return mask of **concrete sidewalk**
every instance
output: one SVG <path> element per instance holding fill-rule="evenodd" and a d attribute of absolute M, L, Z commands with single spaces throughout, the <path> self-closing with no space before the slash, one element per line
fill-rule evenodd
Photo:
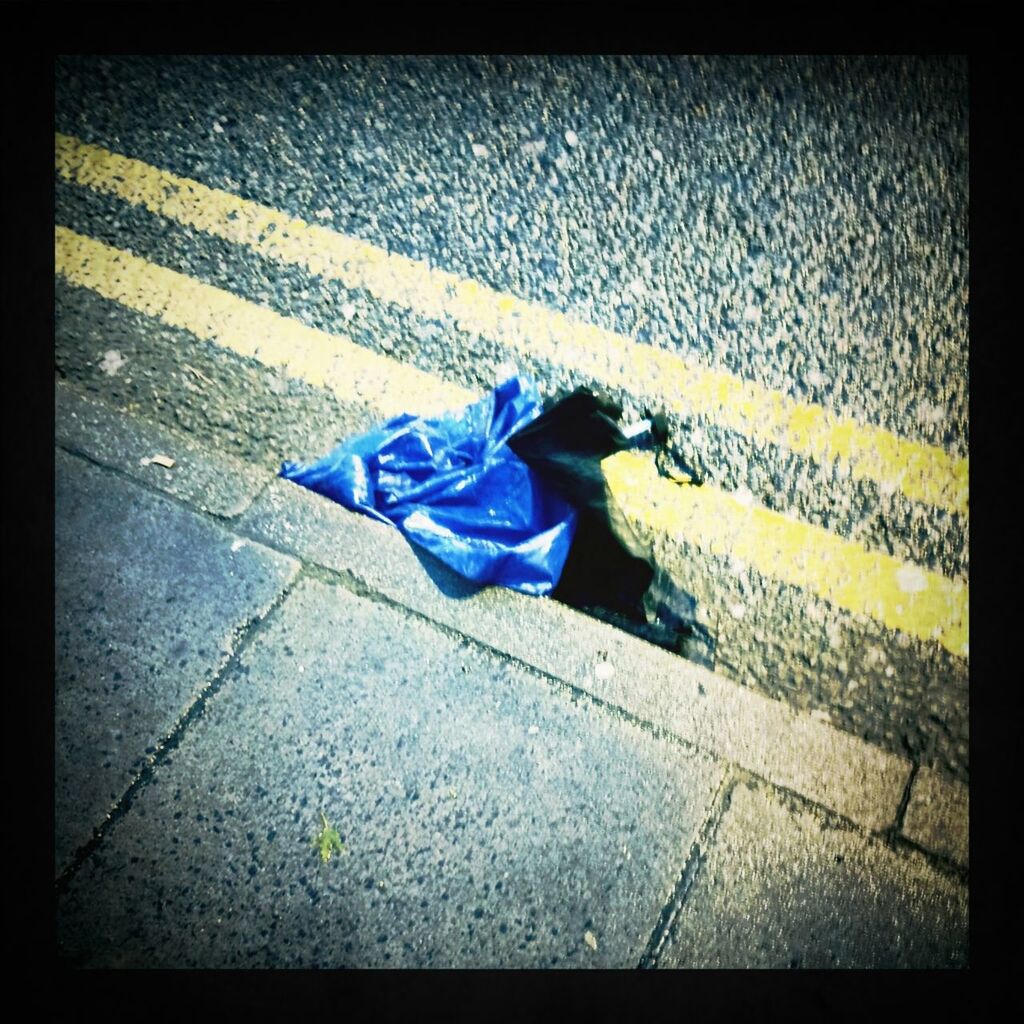
<path fill-rule="evenodd" d="M 69 965 L 105 967 L 946 967 L 968 965 L 967 788 L 558 604 L 494 588 L 476 590 L 409 547 L 397 532 L 243 463 L 58 385 L 56 397 L 56 874 L 59 952 Z M 339 831 L 346 850 L 324 864 L 313 846 L 323 813 Z M 171 469 L 148 460 L 159 453 L 175 460 Z"/>

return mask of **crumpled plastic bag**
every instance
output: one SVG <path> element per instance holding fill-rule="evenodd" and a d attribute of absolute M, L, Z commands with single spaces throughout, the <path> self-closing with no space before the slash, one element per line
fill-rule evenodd
<path fill-rule="evenodd" d="M 580 388 L 564 397 L 552 397 L 541 414 L 510 437 L 509 446 L 541 479 L 576 508 L 580 519 L 569 555 L 552 597 L 714 669 L 716 639 L 697 619 L 697 602 L 656 559 L 651 544 L 641 540 L 617 504 L 604 474 L 603 460 L 616 452 L 636 447 L 655 449 L 659 473 L 700 486 L 699 474 L 673 458 L 669 475 L 659 462 L 662 455 L 667 463 L 667 419 L 661 412 L 629 427 L 621 424 L 622 407 L 607 395 Z"/>
<path fill-rule="evenodd" d="M 568 396 L 552 401 L 543 413 L 518 430 L 508 444 L 550 487 L 577 508 L 580 518 L 573 546 L 552 596 L 578 608 L 599 607 L 637 622 L 662 623 L 677 630 L 695 627 L 696 603 L 656 562 L 651 545 L 641 541 L 615 501 L 604 474 L 602 460 L 617 452 L 636 447 L 650 448 L 665 444 L 668 428 L 663 413 L 627 429 L 620 424 L 623 408 L 607 396 L 579 387 Z"/>
<path fill-rule="evenodd" d="M 576 508 L 580 517 L 573 546 L 559 582 L 552 596 L 574 606 L 600 605 L 614 611 L 632 613 L 651 583 L 655 571 L 647 548 L 640 542 L 613 499 L 602 468 L 602 460 L 611 454 L 636 446 L 639 439 L 628 436 L 619 425 L 622 409 L 607 397 L 580 387 L 566 397 L 552 401 L 541 415 L 519 429 L 509 441 L 509 447 L 552 489 Z"/>
<path fill-rule="evenodd" d="M 508 447 L 507 440 L 541 413 L 541 402 L 533 380 L 517 375 L 458 412 L 431 419 L 402 413 L 368 433 L 342 442 L 329 455 L 308 465 L 284 462 L 280 475 L 346 506 L 396 526 L 411 542 L 423 548 L 459 574 L 479 584 L 496 584 L 537 596 L 550 594 L 561 574 L 577 527 L 577 514 L 572 505 L 548 485 Z"/>

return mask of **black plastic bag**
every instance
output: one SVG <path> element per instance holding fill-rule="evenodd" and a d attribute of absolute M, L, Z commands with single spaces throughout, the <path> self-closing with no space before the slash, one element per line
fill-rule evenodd
<path fill-rule="evenodd" d="M 573 543 L 552 597 L 587 611 L 612 613 L 606 617 L 656 627 L 647 637 L 665 646 L 684 647 L 683 640 L 693 637 L 705 650 L 698 659 L 707 662 L 713 642 L 696 620 L 696 601 L 656 564 L 651 548 L 640 540 L 619 508 L 609 488 L 600 462 L 609 456 L 624 449 L 664 444 L 667 426 L 663 415 L 652 416 L 638 431 L 620 426 L 622 408 L 608 397 L 580 388 L 548 405 L 546 411 L 511 436 L 507 445 L 541 478 L 578 510 L 579 518 Z"/>

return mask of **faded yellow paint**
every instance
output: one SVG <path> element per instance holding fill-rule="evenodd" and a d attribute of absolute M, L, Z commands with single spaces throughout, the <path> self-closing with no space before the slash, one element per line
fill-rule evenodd
<path fill-rule="evenodd" d="M 55 228 L 55 268 L 64 278 L 130 308 L 271 367 L 283 367 L 287 374 L 331 390 L 346 400 L 359 400 L 386 417 L 410 410 L 433 415 L 474 400 L 473 392 L 367 350 L 344 337 L 316 330 L 261 306 L 59 226 Z"/>
<path fill-rule="evenodd" d="M 67 136 L 56 134 L 56 170 L 65 179 L 104 192 L 252 250 L 269 259 L 296 266 L 431 318 L 452 316 L 462 329 L 489 337 L 524 357 L 543 360 L 587 374 L 607 386 L 625 389 L 684 417 L 703 417 L 761 443 L 778 444 L 826 465 L 836 458 L 854 479 L 869 479 L 886 490 L 898 489 L 910 499 L 968 515 L 968 462 L 937 447 L 906 440 L 880 428 L 858 423 L 820 406 L 798 402 L 771 389 L 717 369 L 690 364 L 674 352 L 635 344 L 631 339 L 408 258 L 255 203 Z"/>
<path fill-rule="evenodd" d="M 811 592 L 852 613 L 867 615 L 885 626 L 926 641 L 936 641 L 956 656 L 967 658 L 969 597 L 967 584 L 866 549 L 822 529 L 711 487 L 679 486 L 659 475 L 650 456 L 637 452 L 621 452 L 602 463 L 613 494 L 625 514 L 641 526 L 670 537 L 679 537 L 711 554 L 738 559 L 753 566 L 760 573 Z"/>
<path fill-rule="evenodd" d="M 820 528 L 740 500 L 709 485 L 682 488 L 659 476 L 649 456 L 624 451 L 603 463 L 613 492 L 629 518 L 668 537 L 680 537 L 710 553 L 742 559 L 761 573 L 812 592 L 846 610 L 867 615 L 890 628 L 938 642 L 958 656 L 967 657 L 968 602 L 966 585 L 877 553 L 867 551 Z M 371 352 L 342 337 L 315 330 L 258 305 L 59 226 L 55 230 L 55 267 L 68 281 L 211 342 L 334 392 L 345 401 L 360 401 L 384 417 L 407 411 L 435 414 L 469 402 L 476 397 L 468 390 Z"/>

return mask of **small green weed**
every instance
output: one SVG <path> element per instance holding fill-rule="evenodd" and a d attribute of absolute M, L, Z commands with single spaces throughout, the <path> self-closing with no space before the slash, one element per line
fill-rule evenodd
<path fill-rule="evenodd" d="M 331 857 L 334 852 L 342 853 L 345 849 L 344 845 L 337 830 L 331 827 L 323 811 L 320 814 L 323 825 L 322 829 L 313 840 L 313 846 L 318 848 L 322 861 L 326 863 Z"/>

